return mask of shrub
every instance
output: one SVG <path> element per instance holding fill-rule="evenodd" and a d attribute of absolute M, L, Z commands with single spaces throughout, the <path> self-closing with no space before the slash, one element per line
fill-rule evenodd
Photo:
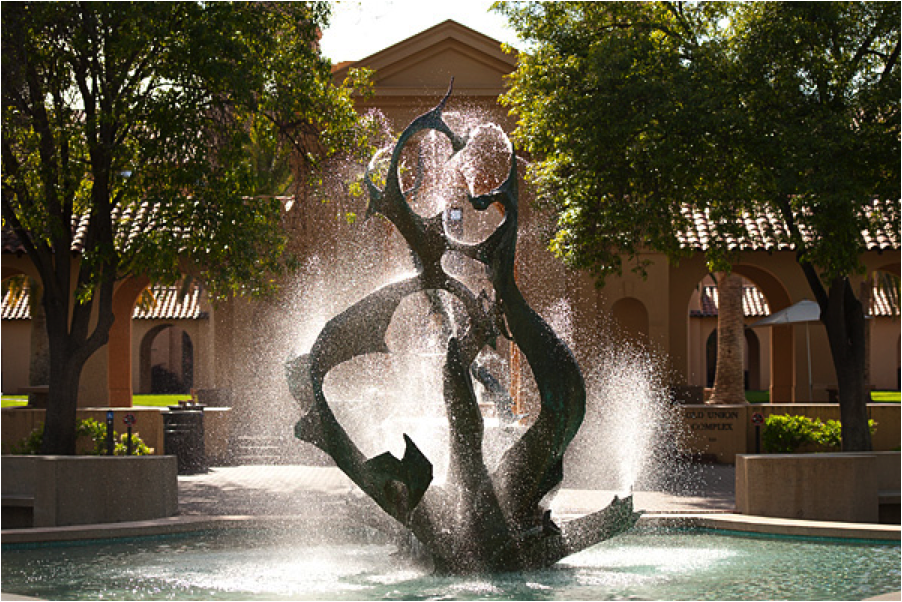
<path fill-rule="evenodd" d="M 794 453 L 816 451 L 841 451 L 841 422 L 833 420 L 829 420 L 825 423 L 818 419 L 812 419 L 805 416 L 791 415 L 772 415 L 767 418 L 762 435 L 762 445 L 766 453 Z M 873 434 L 877 425 L 873 420 L 869 420 L 869 428 Z"/>
<path fill-rule="evenodd" d="M 86 455 L 106 455 L 106 441 L 107 429 L 106 425 L 91 418 L 78 421 L 75 434 L 79 437 L 89 437 L 93 442 L 94 448 Z M 34 430 L 24 440 L 11 446 L 11 453 L 21 455 L 34 455 L 39 453 L 43 436 L 43 424 Z M 114 455 L 126 455 L 128 439 L 127 433 L 119 435 L 114 429 L 113 433 L 114 441 Z M 151 451 L 136 433 L 131 436 L 132 444 L 132 455 L 150 455 Z"/>

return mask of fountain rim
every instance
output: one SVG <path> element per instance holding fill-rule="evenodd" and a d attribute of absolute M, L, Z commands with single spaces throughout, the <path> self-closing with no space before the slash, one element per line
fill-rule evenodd
<path fill-rule="evenodd" d="M 816 540 L 841 540 L 845 542 L 898 543 L 902 534 L 902 527 L 895 525 L 864 523 L 847 523 L 764 517 L 723 512 L 695 513 L 646 513 L 638 520 L 637 527 L 698 528 L 726 534 L 785 536 Z M 75 544 L 96 541 L 158 536 L 225 529 L 272 528 L 281 525 L 299 525 L 305 522 L 302 517 L 273 515 L 267 516 L 232 515 L 193 515 L 141 521 L 70 526 L 11 529 L 3 529 L 0 533 L 4 547 L 25 544 L 64 543 Z"/>

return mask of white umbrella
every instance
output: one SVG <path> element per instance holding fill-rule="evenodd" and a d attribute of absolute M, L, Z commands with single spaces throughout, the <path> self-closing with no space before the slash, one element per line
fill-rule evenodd
<path fill-rule="evenodd" d="M 812 400 L 812 380 L 809 324 L 813 322 L 820 322 L 821 307 L 815 302 L 806 299 L 782 310 L 776 312 L 767 317 L 752 324 L 750 328 L 766 327 L 802 323 L 806 324 L 806 347 L 808 363 L 809 400 Z"/>

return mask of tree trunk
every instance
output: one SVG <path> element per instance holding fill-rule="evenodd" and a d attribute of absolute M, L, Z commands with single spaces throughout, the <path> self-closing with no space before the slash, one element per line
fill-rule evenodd
<path fill-rule="evenodd" d="M 74 455 L 76 444 L 76 413 L 80 375 L 83 364 L 77 365 L 60 354 L 51 352 L 49 392 L 41 450 L 41 454 L 58 455 Z"/>
<path fill-rule="evenodd" d="M 865 379 L 866 369 L 865 330 L 866 326 L 863 306 L 855 294 L 848 278 L 836 278 L 831 284 L 829 292 L 821 306 L 821 319 L 826 328 L 837 377 L 842 429 L 842 451 L 871 451 L 872 445 L 869 427 L 867 406 L 869 399 Z"/>
<path fill-rule="evenodd" d="M 710 403 L 733 404 L 746 404 L 744 376 L 744 317 L 742 305 L 742 277 L 730 274 L 721 274 L 717 280 L 718 302 L 717 346 L 717 358 L 714 388 Z"/>
<path fill-rule="evenodd" d="M 76 300 L 71 292 L 66 278 L 61 278 L 51 286 L 43 285 L 43 303 L 49 351 L 49 386 L 41 454 L 74 455 L 76 438 L 76 413 L 81 373 L 88 359 L 97 351 L 107 344 L 113 320 L 112 304 L 115 270 L 107 265 L 103 271 L 107 274 L 95 288 L 89 301 L 82 303 Z M 90 328 L 95 306 L 97 310 L 96 323 Z M 64 274 L 68 268 L 67 264 L 59 270 Z M 54 276 L 46 275 L 48 282 Z"/>

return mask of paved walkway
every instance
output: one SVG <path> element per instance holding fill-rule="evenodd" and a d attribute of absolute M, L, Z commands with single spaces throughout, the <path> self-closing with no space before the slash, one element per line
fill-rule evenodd
<path fill-rule="evenodd" d="M 324 512 L 333 516 L 343 507 L 351 503 L 367 503 L 363 495 L 349 479 L 335 467 L 309 466 L 239 466 L 211 468 L 206 474 L 179 476 L 179 509 L 182 516 L 203 515 L 301 516 Z M 692 474 L 684 478 L 683 492 L 634 491 L 635 508 L 650 513 L 725 513 L 734 511 L 734 468 L 730 466 L 694 466 Z M 578 489 L 564 487 L 554 498 L 552 509 L 559 515 L 582 514 L 605 507 L 618 492 L 594 489 Z"/>

